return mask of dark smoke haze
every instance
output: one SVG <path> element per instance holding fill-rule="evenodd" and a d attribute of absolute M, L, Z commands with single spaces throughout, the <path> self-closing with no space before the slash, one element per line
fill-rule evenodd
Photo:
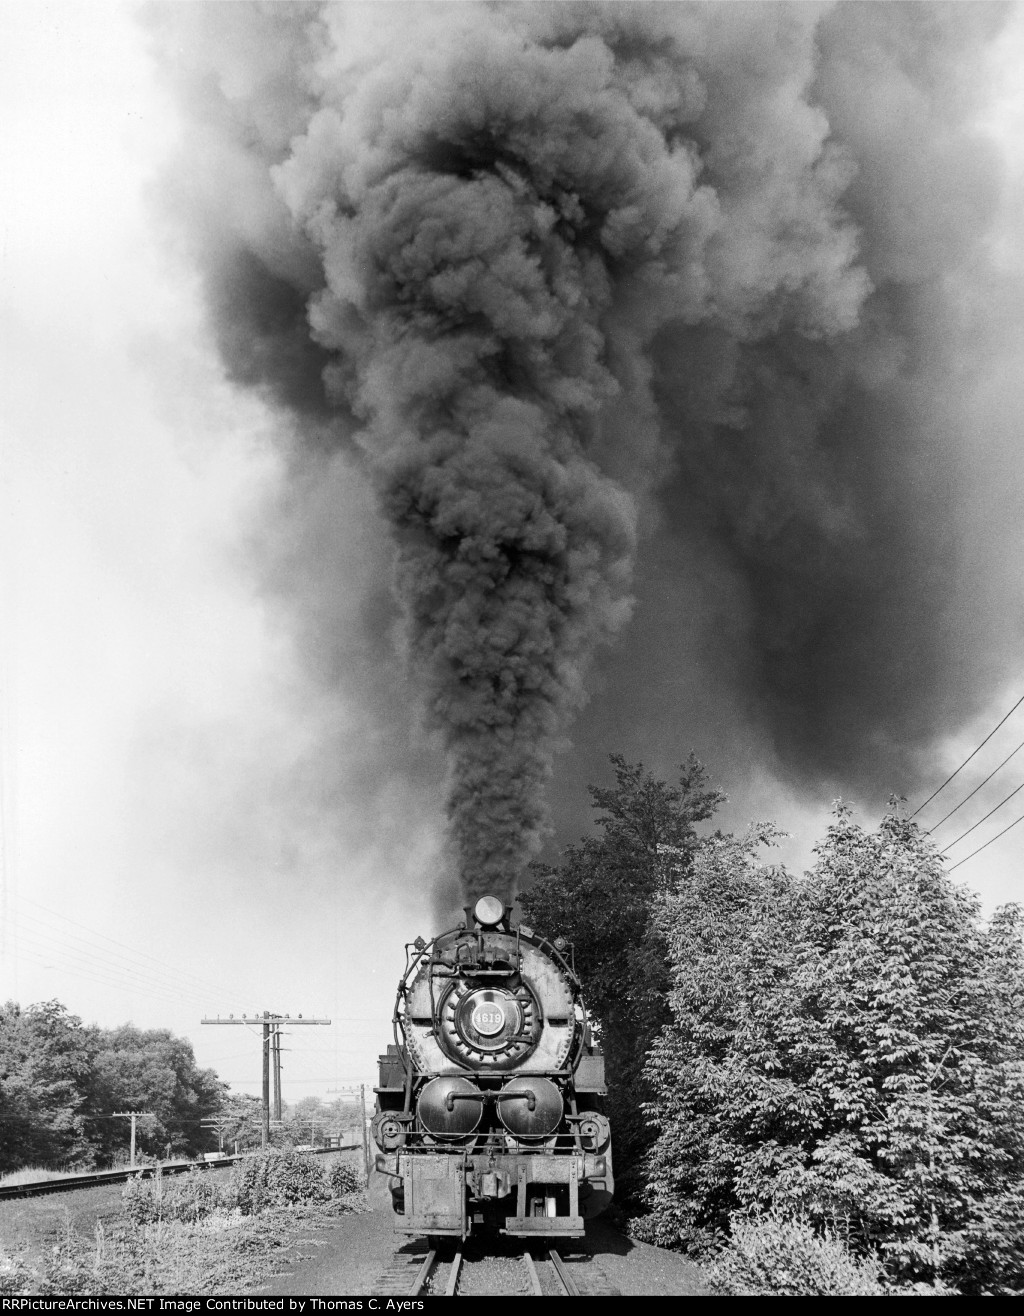
<path fill-rule="evenodd" d="M 936 739 L 978 709 L 1008 675 L 1021 619 L 995 610 L 979 584 L 1017 532 L 1016 519 L 992 504 L 985 537 L 968 529 L 1003 455 L 981 435 L 969 402 L 1004 345 L 1016 293 L 998 285 L 987 245 L 1002 186 L 997 152 L 980 131 L 987 52 L 1006 18 L 1003 6 L 980 4 L 434 4 L 157 6 L 150 14 L 162 61 L 180 91 L 192 128 L 169 190 L 199 268 L 227 373 L 280 407 L 296 473 L 290 587 L 302 635 L 325 676 L 380 712 L 375 772 L 430 772 L 431 755 L 409 756 L 399 733 L 414 706 L 445 751 L 451 868 L 469 895 L 512 886 L 544 840 L 554 756 L 565 750 L 576 795 L 592 759 L 619 748 L 678 759 L 695 743 L 719 776 L 755 764 L 795 785 L 877 797 L 918 786 Z M 332 562 L 332 483 L 340 471 L 373 487 L 392 564 L 389 589 L 360 571 L 359 637 L 332 637 L 347 565 Z M 395 644 L 404 652 L 412 694 L 384 679 Z"/>

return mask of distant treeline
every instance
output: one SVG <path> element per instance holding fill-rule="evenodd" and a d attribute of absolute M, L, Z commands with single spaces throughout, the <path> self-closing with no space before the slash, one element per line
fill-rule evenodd
<path fill-rule="evenodd" d="M 127 1160 L 130 1141 L 129 1121 L 113 1112 L 147 1112 L 137 1123 L 137 1154 L 143 1158 L 190 1157 L 223 1145 L 228 1150 L 259 1145 L 261 1123 L 259 1098 L 232 1093 L 212 1069 L 198 1069 L 191 1044 L 165 1029 L 142 1030 L 128 1024 L 112 1029 L 86 1026 L 61 1003 L 53 1000 L 24 1007 L 10 1001 L 0 1009 L 0 1175 L 29 1166 L 44 1169 L 96 1168 Z M 304 1098 L 286 1111 L 284 1124 L 271 1141 L 314 1143 L 359 1124 L 353 1108 L 337 1102 L 327 1107 L 317 1098 Z M 203 1121 L 216 1121 L 216 1127 L 204 1127 Z"/>
<path fill-rule="evenodd" d="M 148 1155 L 192 1155 L 212 1145 L 201 1121 L 220 1112 L 227 1090 L 214 1071 L 198 1069 L 190 1043 L 166 1030 L 141 1030 L 129 1024 L 110 1030 L 85 1025 L 56 999 L 24 1007 L 10 1001 L 0 1009 L 0 1174 L 28 1166 L 44 1168 L 92 1168 L 115 1161 L 129 1148 L 129 1121 L 112 1116 L 115 1111 L 148 1111 L 151 1117 L 137 1121 L 137 1150 Z"/>

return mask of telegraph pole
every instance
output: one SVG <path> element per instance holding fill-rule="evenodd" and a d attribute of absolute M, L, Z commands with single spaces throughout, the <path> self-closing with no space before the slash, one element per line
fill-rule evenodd
<path fill-rule="evenodd" d="M 121 1117 L 130 1118 L 131 1124 L 130 1163 L 130 1168 L 135 1168 L 136 1156 L 136 1120 L 140 1117 L 145 1117 L 153 1113 L 150 1112 L 126 1111 L 124 1112 L 113 1112 L 113 1117 Z"/>
<path fill-rule="evenodd" d="M 368 1183 L 370 1174 L 370 1150 L 367 1121 L 366 1084 L 361 1082 L 358 1086 L 358 1092 L 360 1135 L 365 1177 Z M 356 1085 L 346 1088 L 328 1089 L 328 1095 L 348 1093 L 356 1094 Z"/>
<path fill-rule="evenodd" d="M 361 1128 L 361 1137 L 363 1149 L 364 1168 L 365 1178 L 368 1184 L 370 1175 L 370 1153 L 366 1112 L 366 1084 L 360 1084 Z"/>
<path fill-rule="evenodd" d="M 274 1118 L 277 1123 L 281 1123 L 282 1117 L 281 1084 L 281 1037 L 280 1028 L 275 1028 L 272 1035 L 273 1057 L 274 1107 Z"/>
<path fill-rule="evenodd" d="M 230 1014 L 227 1018 L 203 1018 L 200 1022 L 204 1025 L 238 1026 L 251 1027 L 258 1024 L 262 1024 L 262 1115 L 261 1146 L 265 1148 L 269 1145 L 271 1046 L 273 1039 L 275 1062 L 275 1112 L 277 1120 L 281 1118 L 280 1075 L 280 1032 L 284 1026 L 330 1025 L 332 1020 L 325 1018 L 304 1018 L 301 1014 L 294 1017 L 264 1010 L 250 1017 L 244 1013 L 240 1018 Z"/>
<path fill-rule="evenodd" d="M 265 1011 L 262 1032 L 262 1113 L 261 1146 L 264 1150 L 269 1143 L 270 1099 L 270 1052 L 271 1030 L 269 1022 L 269 1013 Z"/>
<path fill-rule="evenodd" d="M 217 1136 L 219 1152 L 224 1152 L 224 1138 L 233 1121 L 222 1115 L 203 1119 L 199 1122 L 203 1128 L 213 1132 Z"/>

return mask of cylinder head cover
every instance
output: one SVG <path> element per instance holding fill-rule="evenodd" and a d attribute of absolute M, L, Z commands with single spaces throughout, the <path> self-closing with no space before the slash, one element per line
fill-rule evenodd
<path fill-rule="evenodd" d="M 429 1081 L 420 1092 L 417 1109 L 422 1126 L 430 1134 L 439 1137 L 466 1136 L 474 1132 L 480 1123 L 482 1115 L 482 1103 L 479 1099 L 479 1090 L 467 1079 L 457 1076 L 442 1076 Z"/>
<path fill-rule="evenodd" d="M 564 1104 L 561 1092 L 551 1080 L 538 1076 L 523 1076 L 511 1080 L 502 1087 L 498 1104 L 499 1117 L 507 1131 L 517 1137 L 526 1138 L 545 1137 L 556 1131 L 563 1118 Z"/>

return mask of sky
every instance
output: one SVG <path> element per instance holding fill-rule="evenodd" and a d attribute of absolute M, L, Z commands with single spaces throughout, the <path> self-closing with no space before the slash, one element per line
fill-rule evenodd
<path fill-rule="evenodd" d="M 258 1092 L 260 1047 L 252 1029 L 202 1026 L 201 1018 L 271 1011 L 332 1019 L 331 1027 L 293 1028 L 283 1060 L 286 1100 L 373 1081 L 375 1057 L 386 1043 L 405 942 L 434 929 L 433 878 L 444 870 L 443 775 L 437 750 L 420 735 L 387 607 L 389 555 L 367 484 L 340 459 L 297 466 L 288 420 L 260 394 L 231 381 L 207 311 L 201 274 L 164 201 L 167 175 L 191 124 L 153 59 L 132 5 L 0 3 L 0 454 L 1 999 L 58 999 L 87 1022 L 167 1028 L 192 1040 L 198 1060 L 240 1090 Z M 619 642 L 595 658 L 588 705 L 553 762 L 551 854 L 586 826 L 586 783 L 599 778 L 607 753 L 619 750 L 666 774 L 693 747 L 731 798 L 720 820 L 731 827 L 767 815 L 790 833 L 777 857 L 804 868 L 836 794 L 852 797 L 870 823 L 892 785 L 851 768 L 849 780 L 817 743 L 792 771 L 785 738 L 771 718 L 746 720 L 696 672 L 721 662 L 723 649 L 695 638 L 693 617 L 715 618 L 733 578 L 706 572 L 700 598 L 673 612 L 672 582 L 687 571 L 692 544 L 652 532 L 640 541 L 636 608 Z M 971 383 L 972 431 L 989 437 L 962 466 L 959 550 L 980 621 L 998 616 L 987 664 L 973 652 L 959 683 L 947 679 L 921 743 L 911 809 L 966 757 L 1024 692 L 1007 635 L 1019 637 L 1019 539 L 985 529 L 1013 521 L 1023 317 L 1019 306 L 994 310 L 1000 337 Z M 1024 18 L 1017 8 L 987 56 L 987 101 L 977 117 L 1000 166 L 1000 191 L 987 221 L 988 259 L 1011 287 L 1024 271 Z M 1024 824 L 958 870 L 988 908 L 1019 896 Z M 1022 706 L 921 818 L 933 824 L 1024 738 Z M 1024 776 L 1024 751 L 936 834 L 950 840 L 1010 792 Z M 958 859 L 1021 813 L 1018 798 L 954 849 Z"/>
<path fill-rule="evenodd" d="M 284 783 L 317 717 L 339 711 L 313 707 L 289 662 L 289 641 L 269 609 L 250 565 L 247 537 L 279 487 L 280 469 L 264 408 L 225 384 L 208 345 L 193 281 L 152 218 L 146 190 L 177 134 L 175 112 L 156 86 L 139 26 L 125 6 L 18 4 L 0 6 L 4 177 L 2 351 L 4 933 L 1 996 L 26 1002 L 56 997 L 87 1022 L 169 1028 L 192 1039 L 199 1062 L 245 1091 L 259 1090 L 260 1044 L 244 1029 L 200 1025 L 202 1017 L 271 1011 L 332 1019 L 331 1027 L 295 1029 L 282 1062 L 286 1099 L 373 1079 L 375 1056 L 386 1043 L 404 947 L 427 923 L 427 896 L 405 886 L 372 886 L 373 847 L 305 829 Z M 408 863 L 429 866 L 431 838 L 407 815 Z"/>

